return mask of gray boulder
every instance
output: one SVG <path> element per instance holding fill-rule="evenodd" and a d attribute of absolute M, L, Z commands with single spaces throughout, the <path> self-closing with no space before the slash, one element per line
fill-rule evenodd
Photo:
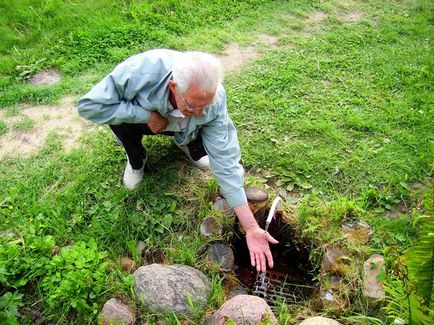
<path fill-rule="evenodd" d="M 232 320 L 236 324 L 251 325 L 256 324 L 262 320 L 268 319 L 273 324 L 279 324 L 271 309 L 267 304 L 264 299 L 250 295 L 236 295 L 236 296 L 225 302 L 215 314 L 206 321 L 206 325 L 222 325 L 227 324 L 228 320 Z"/>
<path fill-rule="evenodd" d="M 209 281 L 203 273 L 198 270 L 188 266 L 180 265 L 168 265 L 153 264 L 139 267 L 133 274 L 135 280 L 135 291 L 137 299 L 142 303 L 151 311 L 165 311 L 169 310 L 177 313 L 188 314 L 193 313 L 188 302 L 187 295 L 191 300 L 195 307 L 204 307 L 209 297 L 211 290 L 211 286 Z"/>

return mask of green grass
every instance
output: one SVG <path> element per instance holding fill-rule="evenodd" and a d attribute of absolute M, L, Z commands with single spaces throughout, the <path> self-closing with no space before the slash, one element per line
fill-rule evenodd
<path fill-rule="evenodd" d="M 246 166 L 258 166 L 271 170 L 279 177 L 286 177 L 289 183 L 311 182 L 319 190 L 328 192 L 332 189 L 347 195 L 358 193 L 371 184 L 377 186 L 382 183 L 395 185 L 403 180 L 410 181 L 422 178 L 431 172 L 433 133 L 433 91 L 427 80 L 427 72 L 433 68 L 433 62 L 426 39 L 433 30 L 430 25 L 417 29 L 420 17 L 396 30 L 395 17 L 379 16 L 377 12 L 371 19 L 379 19 L 383 23 L 377 27 L 369 23 L 359 22 L 357 28 L 335 21 L 327 20 L 320 38 L 300 39 L 294 49 L 272 51 L 245 73 L 233 76 L 228 82 L 230 106 L 241 107 L 233 115 L 242 133 L 241 140 Z"/>
<path fill-rule="evenodd" d="M 231 32 L 229 27 L 232 23 L 240 20 L 251 24 L 259 11 L 270 11 L 273 5 L 261 0 L 211 2 L 206 0 L 200 1 L 181 1 L 169 0 L 148 2 L 136 1 L 81 1 L 73 3 L 51 0 L 53 1 L 1 1 L 0 6 L 2 17 L 0 28 L 3 38 L 0 49 L 0 84 L 1 90 L 0 105 L 4 106 L 19 102 L 47 103 L 57 100 L 61 94 L 84 91 L 88 85 L 83 86 L 76 78 L 80 72 L 89 72 L 89 67 L 99 71 L 98 78 L 110 70 L 113 66 L 132 54 L 154 48 L 184 48 L 206 43 L 213 44 L 212 49 L 222 48 L 227 37 Z M 43 88 L 26 85 L 26 80 L 37 72 L 50 67 L 56 67 L 64 76 L 63 82 L 55 87 Z M 202 40 L 191 45 L 186 39 L 192 40 L 202 36 Z M 90 83 L 94 83 L 96 79 L 92 79 Z"/>
<path fill-rule="evenodd" d="M 350 9 L 338 2 L 230 1 L 212 2 L 202 1 L 119 2 L 5 1 L 0 3 L 2 40 L 0 50 L 0 106 L 7 115 L 17 115 L 20 102 L 51 103 L 65 94 L 85 92 L 118 62 L 134 53 L 154 47 L 193 48 L 219 53 L 230 40 L 246 45 L 256 42 L 255 34 L 266 32 L 279 37 L 278 48 L 266 50 L 260 58 L 245 65 L 241 71 L 228 74 L 225 82 L 230 113 L 238 129 L 247 184 L 265 188 L 274 194 L 287 192 L 287 207 L 296 196 L 304 201 L 296 217 L 299 232 L 315 241 L 316 247 L 343 239 L 339 223 L 350 218 L 368 221 L 374 231 L 369 247 L 350 247 L 352 253 L 362 258 L 373 252 L 386 254 L 390 283 L 394 282 L 399 256 L 414 243 L 418 233 L 412 219 L 422 214 L 433 214 L 432 192 L 427 184 L 432 173 L 434 122 L 432 34 L 433 30 L 433 4 L 425 0 L 401 2 L 349 2 Z M 217 195 L 216 181 L 209 174 L 192 170 L 169 139 L 164 137 L 145 138 L 144 142 L 150 153 L 145 183 L 135 192 L 126 191 L 121 181 L 125 160 L 122 148 L 116 145 L 109 131 L 104 129 L 83 136 L 81 146 L 66 154 L 59 139 L 53 133 L 44 148 L 30 157 L 5 158 L 0 165 L 0 232 L 9 230 L 10 237 L 4 233 L 0 236 L 0 319 L 22 305 L 29 306 L 38 301 L 36 307 L 44 318 L 61 322 L 94 323 L 103 303 L 115 294 L 132 299 L 132 278 L 118 268 L 119 256 L 131 255 L 137 241 L 144 240 L 148 248 L 161 249 L 170 263 L 179 263 L 198 267 L 212 279 L 213 293 L 207 311 L 217 309 L 223 301 L 222 285 L 224 277 L 206 266 L 196 252 L 208 242 L 199 236 L 200 220 L 212 213 L 210 199 Z M 375 317 L 377 322 L 386 321 L 387 315 L 404 313 L 392 307 L 373 314 L 364 308 L 363 298 L 358 296 L 350 309 L 339 316 L 344 324 Z M 65 76 L 60 84 L 48 88 L 25 85 L 26 78 L 39 70 L 54 66 Z M 60 285 L 58 281 L 67 280 L 82 289 L 81 276 L 73 259 L 74 254 L 94 256 L 79 262 L 84 270 L 90 270 L 93 292 Z M 328 15 L 316 28 L 305 30 L 306 17 L 319 9 Z M 295 311 L 282 304 L 279 320 L 294 324 L 303 307 Z M 340 13 L 345 10 L 358 10 L 364 14 L 359 22 L 343 23 Z M 177 315 L 144 315 L 151 323 L 161 320 L 168 324 L 179 324 Z M 399 204 L 406 204 L 407 212 L 390 221 L 385 215 Z M 74 306 L 54 299 L 58 294 L 76 299 Z M 321 249 L 313 247 L 312 259 L 319 268 Z M 14 127 L 30 129 L 33 125 L 29 119 Z M 0 120 L 0 135 L 12 126 Z M 199 311 L 190 321 L 196 322 L 204 315 Z M 60 247 L 59 255 L 53 255 L 53 245 Z M 28 314 L 23 314 L 23 321 L 30 322 Z M 425 184 L 421 189 L 414 189 L 417 183 Z"/>
<path fill-rule="evenodd" d="M 27 131 L 32 130 L 36 123 L 33 119 L 27 118 L 21 119 L 23 120 L 18 121 L 12 125 L 12 128 L 20 130 Z"/>

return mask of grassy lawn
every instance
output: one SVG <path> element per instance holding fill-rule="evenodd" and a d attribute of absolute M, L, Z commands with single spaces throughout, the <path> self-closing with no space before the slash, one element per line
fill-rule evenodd
<path fill-rule="evenodd" d="M 230 41 L 245 45 L 257 42 L 256 34 L 265 33 L 278 37 L 277 46 L 264 49 L 260 58 L 245 64 L 242 69 L 228 74 L 225 81 L 230 114 L 238 130 L 247 185 L 267 189 L 273 197 L 278 194 L 285 199 L 285 208 L 292 212 L 301 237 L 313 241 L 312 260 L 319 269 L 323 245 L 343 240 L 340 223 L 351 218 L 368 221 L 374 231 L 369 246 L 349 248 L 362 261 L 375 252 L 386 257 L 385 284 L 389 298 L 382 308 L 370 311 L 360 293 L 354 296 L 348 309 L 337 314 L 330 309 L 323 312 L 345 324 L 388 324 L 399 318 L 409 321 L 409 310 L 416 310 L 426 294 L 412 291 L 403 262 L 410 251 L 416 257 L 421 238 L 432 228 L 434 211 L 432 182 L 434 133 L 433 42 L 434 5 L 431 1 L 229 1 L 65 1 L 48 1 L 0 1 L 0 90 L 0 109 L 20 109 L 19 103 L 53 103 L 64 95 L 84 93 L 117 63 L 132 54 L 155 47 L 202 50 L 220 53 Z M 32 313 L 43 319 L 63 323 L 94 323 L 105 301 L 114 295 L 133 300 L 133 277 L 119 268 L 119 256 L 135 256 L 136 241 L 143 240 L 150 251 L 160 249 L 165 253 L 168 263 L 181 263 L 199 268 L 213 281 L 213 293 L 206 310 L 186 319 L 196 324 L 204 315 L 218 309 L 224 300 L 222 283 L 228 276 L 208 267 L 196 251 L 210 240 L 201 238 L 199 228 L 202 218 L 213 214 L 211 198 L 218 195 L 218 187 L 210 173 L 193 170 L 168 138 L 156 137 L 143 139 L 150 155 L 144 184 L 134 192 L 127 191 L 120 182 L 126 157 L 107 129 L 102 128 L 82 136 L 80 147 L 66 154 L 60 139 L 53 133 L 42 150 L 29 157 L 9 157 L 0 163 L 0 321 L 32 323 Z M 28 86 L 27 79 L 36 72 L 54 66 L 64 75 L 61 83 L 50 87 Z M 312 306 L 307 304 L 296 308 L 283 308 L 279 318 L 282 324 L 298 323 L 302 314 L 314 314 Z M 151 323 L 179 324 L 175 315 L 153 314 L 142 317 Z M 9 127 L 0 119 L 0 135 Z M 434 307 L 427 297 L 424 305 Z M 20 128 L 32 128 L 31 122 Z M 353 275 L 359 281 L 358 270 Z"/>

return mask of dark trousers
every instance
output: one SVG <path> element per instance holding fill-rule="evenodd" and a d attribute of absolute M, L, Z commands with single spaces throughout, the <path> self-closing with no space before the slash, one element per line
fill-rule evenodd
<path fill-rule="evenodd" d="M 133 169 L 140 169 L 143 165 L 143 161 L 146 157 L 146 151 L 142 144 L 142 139 L 144 135 L 164 135 L 173 136 L 174 132 L 153 133 L 147 124 L 137 124 L 126 123 L 118 125 L 108 125 L 122 144 L 125 149 L 127 155 L 130 163 Z M 200 133 L 198 137 L 187 145 L 191 158 L 196 161 L 198 160 L 207 154 L 204 148 Z"/>

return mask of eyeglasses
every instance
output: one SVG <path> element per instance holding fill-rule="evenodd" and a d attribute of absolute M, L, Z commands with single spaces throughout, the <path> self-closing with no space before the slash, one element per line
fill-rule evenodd
<path fill-rule="evenodd" d="M 187 111 L 193 113 L 193 112 L 197 112 L 205 108 L 207 105 L 194 106 L 187 104 L 187 103 L 182 93 L 180 91 L 179 94 L 180 94 L 184 104 Z"/>

